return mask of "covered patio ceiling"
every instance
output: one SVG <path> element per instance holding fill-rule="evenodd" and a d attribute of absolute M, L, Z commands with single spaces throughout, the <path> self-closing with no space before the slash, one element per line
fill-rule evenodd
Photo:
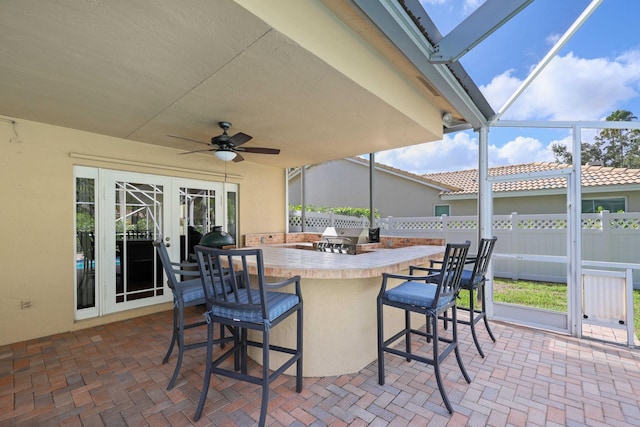
<path fill-rule="evenodd" d="M 421 68 L 386 35 L 379 23 L 404 10 L 397 1 L 370 2 L 377 10 L 364 11 L 358 1 L 334 0 L 307 2 L 273 1 L 267 6 L 252 0 L 202 0 L 186 2 L 129 0 L 112 2 L 77 0 L 61 2 L 41 2 L 37 0 L 10 0 L 0 3 L 0 114 L 15 120 L 31 120 L 184 151 L 208 148 L 204 145 L 167 136 L 176 135 L 204 142 L 221 133 L 217 121 L 232 121 L 230 133 L 245 132 L 254 138 L 244 146 L 280 148 L 281 155 L 244 154 L 246 161 L 279 167 L 292 167 L 421 143 L 442 138 L 442 126 L 432 126 L 447 111 L 457 119 L 469 114 L 459 107 L 469 104 L 469 88 L 476 89 L 457 64 L 445 65 L 426 64 Z M 386 84 L 390 76 L 404 82 L 412 99 L 402 104 Z M 338 56 L 347 34 L 357 48 L 352 58 Z M 369 78 L 357 68 L 370 63 L 372 57 L 387 67 L 367 71 Z M 374 74 L 384 70 L 389 76 Z"/>

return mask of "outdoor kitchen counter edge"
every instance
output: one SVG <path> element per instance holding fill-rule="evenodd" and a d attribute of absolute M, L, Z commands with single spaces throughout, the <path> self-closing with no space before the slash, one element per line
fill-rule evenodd
<path fill-rule="evenodd" d="M 392 273 L 407 270 L 410 265 L 428 265 L 429 260 L 441 260 L 444 252 L 444 246 L 427 246 L 423 245 L 389 249 L 376 249 L 369 252 L 357 255 L 353 255 L 330 253 L 298 248 L 299 244 L 285 244 L 283 245 L 269 245 L 259 246 L 263 253 L 264 259 L 265 276 L 270 277 L 284 278 L 298 275 L 302 278 L 327 279 L 350 279 L 380 277 L 383 272 Z"/>

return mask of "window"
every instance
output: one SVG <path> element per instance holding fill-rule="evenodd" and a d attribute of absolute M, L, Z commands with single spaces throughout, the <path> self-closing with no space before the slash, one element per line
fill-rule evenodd
<path fill-rule="evenodd" d="M 76 199 L 75 207 L 76 231 L 75 271 L 76 283 L 76 290 L 75 301 L 77 310 L 90 309 L 96 309 L 96 296 L 95 277 L 96 269 L 95 246 L 96 193 L 95 178 L 84 170 L 79 170 L 76 175 L 75 187 Z"/>
<path fill-rule="evenodd" d="M 439 217 L 443 215 L 451 216 L 450 215 L 450 205 L 434 205 L 434 216 Z"/>
<path fill-rule="evenodd" d="M 603 199 L 582 199 L 582 213 L 598 213 L 604 210 L 606 210 L 612 213 L 622 212 L 626 211 L 626 198 L 607 198 Z"/>

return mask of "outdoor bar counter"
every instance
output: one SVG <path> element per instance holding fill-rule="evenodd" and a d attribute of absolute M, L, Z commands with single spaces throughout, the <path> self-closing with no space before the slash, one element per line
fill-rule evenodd
<path fill-rule="evenodd" d="M 303 376 L 308 377 L 331 376 L 358 372 L 377 358 L 376 323 L 376 299 L 381 286 L 381 273 L 407 271 L 410 265 L 428 265 L 430 259 L 441 259 L 445 247 L 424 245 L 385 249 L 377 249 L 357 255 L 352 255 L 322 252 L 301 248 L 300 244 L 260 246 L 264 256 L 265 275 L 268 281 L 277 281 L 296 275 L 301 275 L 301 289 L 304 305 Z M 295 315 L 271 331 L 271 343 L 291 345 L 295 342 Z M 385 316 L 386 331 L 399 330 L 404 320 L 401 310 L 394 310 Z M 279 363 L 278 355 L 272 352 L 272 360 Z M 256 353 L 250 355 L 256 360 L 261 359 Z"/>

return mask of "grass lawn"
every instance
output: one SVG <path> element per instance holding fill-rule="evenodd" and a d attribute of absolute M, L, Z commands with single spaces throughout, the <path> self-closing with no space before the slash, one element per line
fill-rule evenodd
<path fill-rule="evenodd" d="M 567 301 L 566 284 L 528 281 L 520 280 L 516 281 L 509 279 L 495 278 L 494 289 L 494 301 L 542 308 L 562 312 L 567 312 Z M 640 340 L 640 290 L 634 290 L 633 294 L 634 304 L 634 326 L 636 334 Z M 461 291 L 458 303 L 460 306 L 467 307 L 469 299 L 467 291 Z"/>

